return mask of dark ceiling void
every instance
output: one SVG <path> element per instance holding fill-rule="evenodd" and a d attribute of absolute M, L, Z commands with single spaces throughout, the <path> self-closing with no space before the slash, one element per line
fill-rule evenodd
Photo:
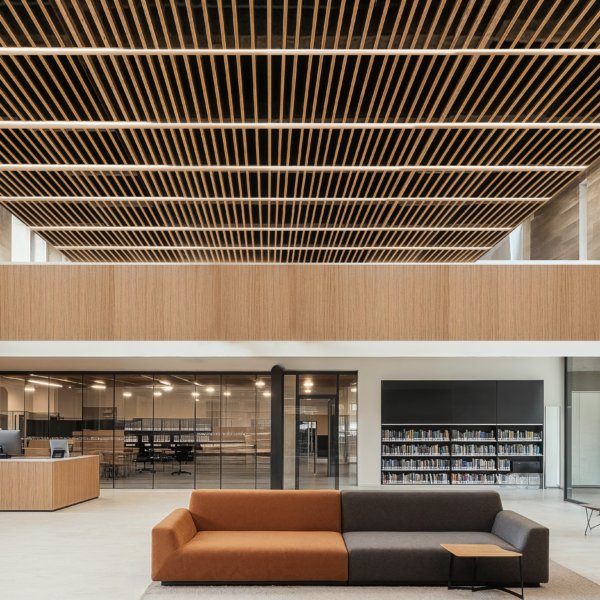
<path fill-rule="evenodd" d="M 560 0 L 507 0 L 472 2 L 465 0 L 212 1 L 80 0 L 3 0 L 0 10 L 0 203 L 74 262 L 272 262 L 321 263 L 474 262 L 600 156 L 600 55 L 582 52 L 600 48 L 600 9 L 597 3 Z M 214 49 L 214 54 L 124 55 L 126 49 Z M 112 55 L 55 53 L 63 49 L 116 49 Z M 257 55 L 226 54 L 222 51 L 257 50 Z M 55 49 L 25 55 L 19 48 Z"/>

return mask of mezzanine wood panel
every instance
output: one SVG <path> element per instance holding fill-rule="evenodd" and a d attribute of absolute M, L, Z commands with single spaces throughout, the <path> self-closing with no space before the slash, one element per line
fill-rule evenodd
<path fill-rule="evenodd" d="M 10 340 L 75 340 L 79 339 L 100 340 L 114 340 L 114 312 L 113 267 L 100 265 L 93 269 L 76 270 L 68 265 L 15 265 L 0 267 L 0 325 L 1 339 Z"/>
<path fill-rule="evenodd" d="M 0 340 L 218 340 L 223 341 L 288 340 L 600 340 L 600 320 L 596 307 L 600 292 L 600 267 L 592 265 L 402 265 L 398 266 L 256 265 L 134 265 L 114 266 L 76 265 L 54 266 L 0 265 Z"/>

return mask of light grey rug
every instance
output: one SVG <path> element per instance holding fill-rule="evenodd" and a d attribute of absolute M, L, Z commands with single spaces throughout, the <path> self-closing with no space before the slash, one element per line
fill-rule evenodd
<path fill-rule="evenodd" d="M 513 596 L 497 591 L 480 591 L 475 597 L 470 590 L 448 590 L 443 587 L 363 587 L 343 586 L 339 587 L 303 586 L 200 586 L 163 586 L 153 582 L 147 589 L 140 600 L 178 600 L 184 598 L 198 598 L 204 600 L 240 600 L 245 598 L 262 599 L 299 600 L 382 600 L 435 600 L 445 598 L 453 600 L 467 599 L 474 600 L 492 599 L 505 600 Z M 595 583 L 556 563 L 550 561 L 550 582 L 538 588 L 525 588 L 525 599 L 564 600 L 600 600 L 600 585 Z"/>

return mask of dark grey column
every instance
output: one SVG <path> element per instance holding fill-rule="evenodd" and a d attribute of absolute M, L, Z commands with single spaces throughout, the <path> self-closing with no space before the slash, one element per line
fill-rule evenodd
<path fill-rule="evenodd" d="M 270 463 L 271 471 L 271 489 L 283 489 L 283 484 L 284 442 L 284 370 L 282 366 L 277 365 L 272 368 L 271 375 L 271 459 Z"/>

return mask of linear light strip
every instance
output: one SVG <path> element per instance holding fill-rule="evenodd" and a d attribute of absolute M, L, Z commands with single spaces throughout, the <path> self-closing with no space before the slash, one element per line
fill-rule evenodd
<path fill-rule="evenodd" d="M 133 171 L 156 172 L 166 171 L 171 172 L 270 172 L 278 173 L 283 172 L 390 172 L 394 173 L 399 171 L 414 172 L 574 172 L 586 170 L 588 166 L 553 166 L 531 165 L 509 166 L 462 166 L 458 165 L 446 166 L 434 166 L 430 165 L 414 166 L 410 165 L 392 166 L 276 166 L 250 165 L 229 165 L 225 166 L 197 165 L 96 165 L 84 164 L 80 165 L 66 164 L 0 164 L 0 171 L 23 172 L 50 171 L 67 171 L 74 172 L 85 171 L 108 172 L 129 172 Z"/>
<path fill-rule="evenodd" d="M 238 130 L 283 130 L 287 129 L 300 130 L 359 130 L 364 129 L 387 130 L 446 129 L 467 129 L 484 130 L 488 129 L 511 130 L 527 129 L 544 130 L 593 130 L 600 129 L 600 123 L 572 123 L 550 122 L 531 123 L 521 122 L 510 123 L 500 122 L 452 122 L 390 123 L 372 122 L 317 123 L 293 122 L 289 123 L 215 122 L 194 122 L 188 123 L 178 122 L 108 121 L 5 121 L 0 121 L 0 129 L 13 130 L 52 130 L 75 129 L 87 130 L 110 129 L 118 130 L 123 129 L 165 130 L 176 129 L 186 130 L 190 129 L 213 130 L 229 129 Z"/>
<path fill-rule="evenodd" d="M 600 50 L 571 48 L 548 49 L 544 48 L 536 49 L 487 49 L 481 48 L 467 49 L 341 49 L 260 48 L 235 48 L 219 49 L 197 48 L 120 48 L 98 47 L 94 48 L 54 47 L 1 47 L 0 56 L 155 56 L 306 56 L 415 56 L 532 56 L 600 56 Z"/>
<path fill-rule="evenodd" d="M 139 197 L 135 196 L 0 196 L 0 202 L 53 202 L 60 201 L 73 202 L 82 201 L 99 202 L 103 201 L 110 202 L 159 202 L 163 201 L 174 202 L 223 202 L 227 203 L 246 202 L 370 202 L 392 202 L 401 201 L 424 202 L 464 202 L 469 201 L 484 202 L 546 202 L 552 197 L 501 197 L 497 198 L 479 197 L 389 197 L 379 198 L 357 197 L 315 198 L 303 197 L 290 198 L 276 197 L 245 197 L 241 198 L 227 197 L 203 197 L 163 196 L 152 197 L 148 196 Z"/>
<path fill-rule="evenodd" d="M 248 246 L 240 247 L 222 246 L 218 247 L 212 246 L 106 246 L 66 246 L 52 246 L 58 250 L 100 250 L 104 251 L 125 250 L 133 251 L 146 250 L 180 251 L 191 250 L 201 250 L 205 251 L 218 250 L 241 251 L 264 250 L 281 250 L 297 252 L 304 251 L 308 251 L 331 250 L 330 246 L 307 247 L 273 246 Z M 392 250 L 408 250 L 451 251 L 464 250 L 468 251 L 483 250 L 488 250 L 492 247 L 442 247 L 420 246 L 403 246 L 399 247 L 377 246 L 369 246 L 367 247 L 335 247 L 334 250 L 345 251 Z"/>
<path fill-rule="evenodd" d="M 415 226 L 381 227 L 377 226 L 367 227 L 306 227 L 236 226 L 227 227 L 211 226 L 202 227 L 198 226 L 93 226 L 85 225 L 83 226 L 33 226 L 28 229 L 35 231 L 225 231 L 271 231 L 275 232 L 296 231 L 324 232 L 343 231 L 464 231 L 512 231 L 512 227 L 429 227 L 425 226 L 421 227 Z"/>

